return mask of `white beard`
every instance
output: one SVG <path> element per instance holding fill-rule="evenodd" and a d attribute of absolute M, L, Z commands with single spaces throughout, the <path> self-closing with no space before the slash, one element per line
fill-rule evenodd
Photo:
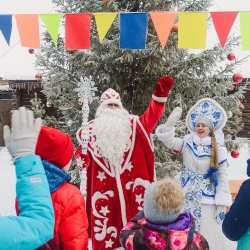
<path fill-rule="evenodd" d="M 124 153 L 130 149 L 131 145 L 131 138 L 132 132 L 131 123 L 129 119 L 129 113 L 123 108 L 112 109 L 105 107 L 101 107 L 103 108 L 98 109 L 93 125 L 92 130 L 92 138 L 96 138 L 92 145 L 99 155 L 108 161 L 110 165 L 115 167 L 120 168 L 124 160 Z"/>

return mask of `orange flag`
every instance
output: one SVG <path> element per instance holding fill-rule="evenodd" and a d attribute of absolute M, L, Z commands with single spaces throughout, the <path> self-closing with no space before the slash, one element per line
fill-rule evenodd
<path fill-rule="evenodd" d="M 234 11 L 236 12 L 210 12 L 214 25 L 216 31 L 220 41 L 222 48 L 224 48 L 226 41 L 230 32 L 232 26 L 238 14 L 238 11 Z"/>
<path fill-rule="evenodd" d="M 175 20 L 178 14 L 177 12 L 149 12 L 150 15 L 157 33 L 157 34 L 162 46 L 162 50 L 164 48 L 168 39 L 169 34 Z"/>
<path fill-rule="evenodd" d="M 16 14 L 15 17 L 19 34 L 21 42 L 21 46 L 26 47 L 36 48 L 39 49 L 40 47 L 40 37 L 39 28 L 38 15 L 36 14 Z"/>

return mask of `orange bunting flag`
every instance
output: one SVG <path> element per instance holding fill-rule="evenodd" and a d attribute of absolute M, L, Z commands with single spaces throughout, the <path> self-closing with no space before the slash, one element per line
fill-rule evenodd
<path fill-rule="evenodd" d="M 65 14 L 65 48 L 71 49 L 75 49 L 79 50 L 84 49 L 89 49 L 91 48 L 90 41 L 90 29 L 91 23 L 92 13 L 84 13 L 82 14 Z"/>
<path fill-rule="evenodd" d="M 238 11 L 234 11 L 236 12 L 210 12 L 214 25 L 216 31 L 221 44 L 222 48 L 224 48 L 226 41 L 230 32 L 232 26 L 238 14 Z"/>
<path fill-rule="evenodd" d="M 149 12 L 159 39 L 163 50 L 165 46 L 168 39 L 169 34 L 172 27 L 178 14 L 177 12 Z"/>
<path fill-rule="evenodd" d="M 19 35 L 21 42 L 21 46 L 25 47 L 29 47 L 33 48 L 40 49 L 40 37 L 39 28 L 38 15 L 36 14 L 16 14 L 15 17 L 19 34 Z"/>

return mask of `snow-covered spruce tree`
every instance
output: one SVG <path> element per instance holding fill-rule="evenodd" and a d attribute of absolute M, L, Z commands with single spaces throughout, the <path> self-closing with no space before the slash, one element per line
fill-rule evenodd
<path fill-rule="evenodd" d="M 131 113 L 139 115 L 143 113 L 151 99 L 155 84 L 163 75 L 169 75 L 174 79 L 175 84 L 168 99 L 165 112 L 160 122 L 164 122 L 174 107 L 179 106 L 184 110 L 175 133 L 180 137 L 187 133 L 185 125 L 185 117 L 189 108 L 201 98 L 208 97 L 215 99 L 231 114 L 225 130 L 227 141 L 228 151 L 237 148 L 239 144 L 231 140 L 232 135 L 236 135 L 241 128 L 241 113 L 239 108 L 243 106 L 240 101 L 243 97 L 243 87 L 233 94 L 228 95 L 229 88 L 232 84 L 232 77 L 236 65 L 242 62 L 236 60 L 232 62 L 227 61 L 227 54 L 232 51 L 234 46 L 238 46 L 238 38 L 231 37 L 223 50 L 219 44 L 208 50 L 204 50 L 199 53 L 177 48 L 178 34 L 171 31 L 166 47 L 162 49 L 151 19 L 149 18 L 146 50 L 119 50 L 119 14 L 115 20 L 102 43 L 100 44 L 96 27 L 93 16 L 91 28 L 91 51 L 77 50 L 65 50 L 63 38 L 59 37 L 58 48 L 54 46 L 49 35 L 44 33 L 42 49 L 37 53 L 37 65 L 43 72 L 44 91 L 48 100 L 58 111 L 58 117 L 46 118 L 47 124 L 57 127 L 71 135 L 75 140 L 75 133 L 81 125 L 82 117 L 77 95 L 74 91 L 81 76 L 92 76 L 98 88 L 97 97 L 110 86 L 120 93 L 124 105 Z M 66 0 L 53 0 L 59 13 L 80 13 L 140 11 L 146 12 L 176 10 L 181 12 L 186 11 L 207 11 L 211 4 L 212 0 L 188 1 L 177 0 L 167 1 L 158 0 L 126 1 L 111 1 L 107 3 L 101 0 L 76 1 Z M 181 156 L 166 149 L 162 144 L 155 140 L 155 155 L 158 177 L 172 176 L 179 168 L 181 164 Z M 95 101 L 90 106 L 91 112 L 90 116 L 92 119 L 99 102 Z"/>
<path fill-rule="evenodd" d="M 37 98 L 37 96 L 35 93 L 35 98 L 31 99 L 30 101 L 32 105 L 31 111 L 32 110 L 33 112 L 35 117 L 37 118 L 41 118 L 45 115 L 45 111 L 44 107 L 45 107 L 40 98 Z"/>

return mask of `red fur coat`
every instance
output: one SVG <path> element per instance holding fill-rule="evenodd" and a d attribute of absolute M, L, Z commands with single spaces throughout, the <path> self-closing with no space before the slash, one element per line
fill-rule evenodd
<path fill-rule="evenodd" d="M 139 117 L 131 115 L 130 119 L 132 126 L 131 147 L 129 151 L 125 153 L 123 164 L 119 170 L 113 168 L 101 158 L 96 155 L 91 145 L 91 134 L 87 155 L 81 154 L 81 146 L 79 146 L 76 153 L 76 157 L 82 157 L 77 159 L 78 165 L 81 161 L 83 165 L 78 168 L 84 167 L 88 167 L 87 172 L 87 210 L 90 226 L 89 227 L 94 250 L 111 249 L 113 250 L 120 247 L 119 238 L 120 232 L 124 225 L 140 211 L 143 207 L 144 191 L 149 184 L 154 181 L 155 176 L 153 146 L 150 135 L 164 111 L 165 103 L 152 100 L 144 114 Z M 78 130 L 78 136 L 81 137 L 81 130 Z"/>

